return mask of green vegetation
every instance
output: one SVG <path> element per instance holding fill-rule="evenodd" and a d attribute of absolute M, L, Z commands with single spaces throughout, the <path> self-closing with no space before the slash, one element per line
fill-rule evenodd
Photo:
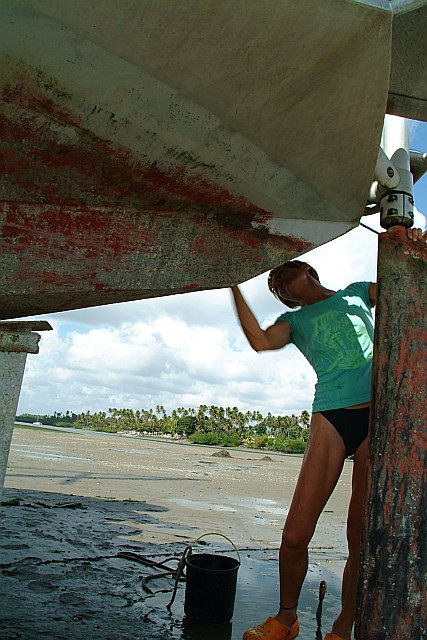
<path fill-rule="evenodd" d="M 269 413 L 265 417 L 258 411 L 241 412 L 237 407 L 222 407 L 202 405 L 197 409 L 180 407 L 173 410 L 169 416 L 162 405 L 158 405 L 155 410 L 139 410 L 110 408 L 108 412 L 84 413 L 78 414 L 68 411 L 64 414 L 56 412 L 52 415 L 35 415 L 26 413 L 16 417 L 17 420 L 31 424 L 38 422 L 51 426 L 82 428 L 113 433 L 130 433 L 134 434 L 185 438 L 192 443 L 225 446 L 246 446 L 289 453 L 303 453 L 308 438 L 310 415 L 306 410 L 298 416 L 275 416 Z"/>

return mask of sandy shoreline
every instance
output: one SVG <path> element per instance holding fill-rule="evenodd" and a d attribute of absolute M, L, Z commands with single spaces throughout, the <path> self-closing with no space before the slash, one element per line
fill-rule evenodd
<path fill-rule="evenodd" d="M 32 638 L 40 634 L 54 638 L 77 638 L 58 613 L 55 627 L 51 599 L 46 596 L 55 584 L 61 586 L 66 606 L 87 609 L 87 603 L 78 605 L 81 588 L 77 571 L 74 582 L 65 564 L 55 578 L 46 578 L 46 564 L 62 559 L 79 557 L 79 562 L 106 554 L 107 558 L 102 577 L 106 591 L 120 609 L 141 606 L 141 593 L 130 604 L 106 587 L 110 570 L 119 571 L 117 561 L 110 558 L 111 553 L 124 548 L 152 554 L 171 553 L 179 555 L 187 544 L 206 532 L 219 531 L 231 538 L 240 550 L 256 550 L 246 555 L 257 562 L 266 557 L 275 589 L 276 553 L 302 457 L 240 449 L 229 450 L 230 457 L 217 457 L 218 448 L 136 438 L 92 432 L 71 433 L 41 429 L 15 428 L 5 485 L 3 501 L 19 498 L 17 506 L 4 506 L 1 511 L 1 560 L 3 567 L 3 588 L 8 595 L 8 607 L 0 616 L 0 636 L 6 638 Z M 313 542 L 312 563 L 330 573 L 329 580 L 338 585 L 345 555 L 345 521 L 350 489 L 352 462 L 346 462 L 340 483 L 322 515 Z M 90 633 L 95 638 L 197 638 L 181 629 L 166 633 L 157 620 L 153 628 L 147 619 L 139 635 L 129 631 L 112 633 L 108 628 L 108 615 L 104 612 L 97 632 L 92 625 Z M 47 608 L 43 617 L 32 626 L 22 621 L 23 600 L 28 608 L 35 605 Z M 215 634 L 215 638 L 241 638 L 238 621 L 228 636 Z M 125 574 L 140 575 L 142 567 L 128 563 Z M 219 537 L 214 543 L 232 553 L 230 545 Z M 21 608 L 18 614 L 14 605 L 14 597 Z M 89 614 L 85 626 L 94 624 Z"/>
<path fill-rule="evenodd" d="M 258 452 L 242 449 L 229 450 L 230 458 L 214 457 L 220 448 L 207 447 L 94 432 L 69 433 L 40 429 L 15 428 L 6 478 L 5 486 L 20 489 L 33 489 L 71 495 L 121 500 L 133 499 L 156 505 L 164 509 L 161 524 L 141 528 L 141 539 L 161 543 L 194 538 L 207 531 L 219 530 L 232 537 L 236 545 L 267 547 L 277 547 L 301 462 L 301 457 L 270 452 Z M 329 546 L 337 533 L 334 546 L 341 548 L 344 540 L 341 534 L 345 523 L 351 480 L 352 462 L 346 462 L 340 483 L 321 517 L 312 546 Z M 183 528 L 178 534 L 174 529 L 178 524 Z M 174 526 L 168 529 L 167 522 Z"/>

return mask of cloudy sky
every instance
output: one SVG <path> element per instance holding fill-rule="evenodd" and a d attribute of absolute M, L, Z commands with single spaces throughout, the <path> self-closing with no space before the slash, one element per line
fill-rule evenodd
<path fill-rule="evenodd" d="M 55 411 L 106 411 L 109 407 L 141 409 L 154 409 L 160 404 L 168 411 L 180 406 L 197 407 L 201 404 L 237 407 L 243 411 L 256 409 L 265 414 L 299 413 L 304 409 L 310 410 L 316 376 L 293 345 L 277 352 L 257 354 L 250 349 L 237 323 L 228 290 L 215 290 L 40 316 L 51 323 L 54 331 L 42 333 L 39 355 L 28 355 L 18 411 L 49 415 Z M 344 236 L 305 255 L 305 259 L 317 269 L 324 285 L 334 289 L 342 288 L 354 280 L 376 280 L 377 235 L 359 226 Z M 272 297 L 267 288 L 267 273 L 244 284 L 242 289 L 264 328 L 286 309 Z M 424 152 L 427 148 L 427 123 L 413 124 L 411 147 Z M 427 213 L 427 176 L 415 185 L 415 201 L 419 212 Z M 380 230 L 376 216 L 369 216 L 363 222 Z M 425 228 L 426 218 L 417 212 L 416 225 Z"/>

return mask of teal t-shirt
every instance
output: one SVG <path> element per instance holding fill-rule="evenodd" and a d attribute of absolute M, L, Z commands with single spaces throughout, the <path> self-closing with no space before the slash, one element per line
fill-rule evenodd
<path fill-rule="evenodd" d="M 282 314 L 276 321 L 285 321 L 290 325 L 292 333 L 292 341 L 303 354 L 313 367 L 317 375 L 313 411 L 319 411 L 350 406 L 370 401 L 371 387 L 374 326 L 371 303 L 369 299 L 369 282 L 356 282 L 341 290 L 325 300 L 303 307 L 296 311 Z"/>

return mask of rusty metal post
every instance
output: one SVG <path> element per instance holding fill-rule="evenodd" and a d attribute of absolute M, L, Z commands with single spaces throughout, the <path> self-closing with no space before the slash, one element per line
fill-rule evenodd
<path fill-rule="evenodd" d="M 52 328 L 46 321 L 34 321 L 32 322 L 0 322 L 0 499 L 2 494 L 16 413 L 25 365 L 27 353 L 38 353 L 38 346 L 40 335 L 32 332 L 32 329 L 43 330 L 48 330 Z"/>
<path fill-rule="evenodd" d="M 356 636 L 359 640 L 397 640 L 403 638 L 418 640 L 427 638 L 427 443 L 426 420 L 427 344 L 427 247 L 423 242 L 414 243 L 407 238 L 404 228 L 396 227 L 379 236 L 378 267 L 378 295 L 373 372 L 372 415 L 366 501 L 359 582 Z"/>

